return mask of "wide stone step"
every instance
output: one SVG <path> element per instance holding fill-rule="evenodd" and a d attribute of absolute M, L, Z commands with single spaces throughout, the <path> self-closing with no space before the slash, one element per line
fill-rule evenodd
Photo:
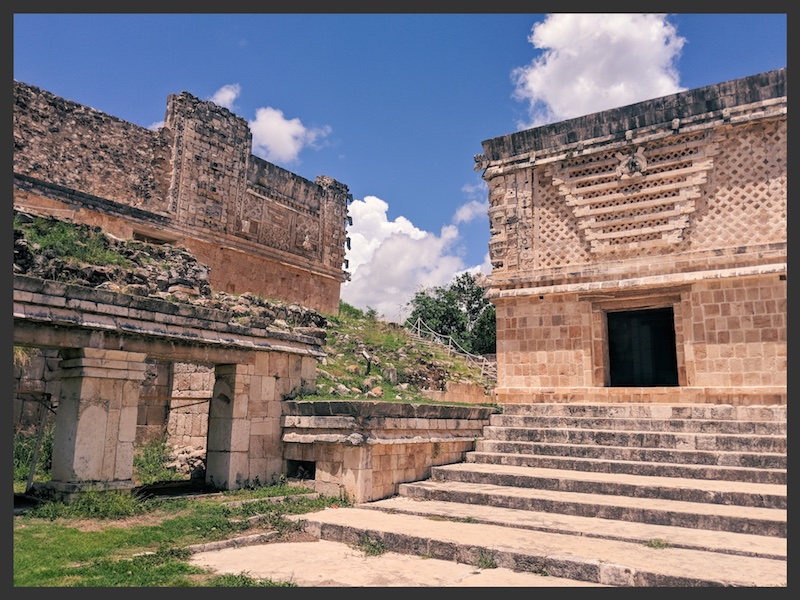
<path fill-rule="evenodd" d="M 695 529 L 561 514 L 431 500 L 422 500 L 401 496 L 389 498 L 360 505 L 362 507 L 394 514 L 411 514 L 425 516 L 434 520 L 447 520 L 459 522 L 478 523 L 572 535 L 670 547 L 783 560 L 787 558 L 787 538 Z"/>
<path fill-rule="evenodd" d="M 707 465 L 767 469 L 787 469 L 787 453 L 775 453 L 744 451 L 719 451 L 688 449 L 636 447 L 559 443 L 546 443 L 527 441 L 509 441 L 483 438 L 476 441 L 475 450 L 481 452 L 493 452 L 517 454 L 589 458 L 609 460 Z"/>
<path fill-rule="evenodd" d="M 630 474 L 635 475 L 705 479 L 781 485 L 787 485 L 786 469 L 763 469 L 732 466 L 717 466 L 688 464 L 606 460 L 590 458 L 578 458 L 562 456 L 542 456 L 526 454 L 472 451 L 467 453 L 465 457 L 466 462 L 499 465 L 538 467 L 552 469 L 561 469 L 577 471 Z"/>
<path fill-rule="evenodd" d="M 486 426 L 483 431 L 483 439 L 511 441 L 522 441 L 565 444 L 638 447 L 645 448 L 667 448 L 715 451 L 786 452 L 786 436 L 721 434 L 687 433 L 677 433 L 654 431 L 632 431 L 536 428 L 528 427 L 506 427 Z"/>
<path fill-rule="evenodd" d="M 611 473 L 601 473 L 491 464 L 459 463 L 432 467 L 430 480 L 438 482 L 455 481 L 465 483 L 487 484 L 544 490 L 623 496 L 634 498 L 654 498 L 672 500 L 753 507 L 787 509 L 786 486 L 778 485 L 662 477 Z"/>
<path fill-rule="evenodd" d="M 619 403 L 594 403 L 590 404 L 562 403 L 506 404 L 503 408 L 503 415 L 561 416 L 588 417 L 629 418 L 722 420 L 727 419 L 747 421 L 787 421 L 787 405 L 758 405 L 692 404 L 632 403 Z"/>
<path fill-rule="evenodd" d="M 433 519 L 428 516 L 387 512 L 359 507 L 348 507 L 298 515 L 291 517 L 303 522 L 307 531 L 321 539 L 357 546 L 366 539 L 382 544 L 385 550 L 479 566 L 490 561 L 498 567 L 619 587 L 694 587 L 717 586 L 754 587 L 785 587 L 787 583 L 787 563 L 783 560 L 674 547 L 662 545 L 559 533 L 475 522 Z"/>
<path fill-rule="evenodd" d="M 656 419 L 640 418 L 636 419 L 620 418 L 565 416 L 541 416 L 501 414 L 491 416 L 490 425 L 496 427 L 523 428 L 552 428 L 614 430 L 631 431 L 654 431 L 680 433 L 775 435 L 786 435 L 788 424 L 784 421 L 758 421 L 691 419 Z"/>
<path fill-rule="evenodd" d="M 782 537 L 787 537 L 786 509 L 748 507 L 669 500 L 654 498 L 634 498 L 597 494 L 543 490 L 487 484 L 465 483 L 455 481 L 439 482 L 427 480 L 414 483 L 399 484 L 399 495 L 414 498 L 493 506 L 644 523 Z"/>

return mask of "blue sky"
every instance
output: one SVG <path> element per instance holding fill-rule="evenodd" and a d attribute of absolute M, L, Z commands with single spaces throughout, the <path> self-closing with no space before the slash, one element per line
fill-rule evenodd
<path fill-rule="evenodd" d="M 455 275 L 467 270 L 489 272 L 487 256 L 489 235 L 487 189 L 474 165 L 482 141 L 530 127 L 787 66 L 787 14 L 779 14 L 283 14 L 13 14 L 13 78 L 145 127 L 156 128 L 164 118 L 168 94 L 185 91 L 229 108 L 250 123 L 254 138 L 253 153 L 313 181 L 317 175 L 328 175 L 347 185 L 353 195 L 349 281 L 342 286 L 342 298 L 359 309 L 374 308 L 387 320 L 401 320 L 414 293 L 421 288 L 448 284 Z"/>

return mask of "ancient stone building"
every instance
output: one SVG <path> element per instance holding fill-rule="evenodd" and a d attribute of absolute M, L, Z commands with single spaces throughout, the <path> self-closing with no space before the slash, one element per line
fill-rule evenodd
<path fill-rule="evenodd" d="M 251 154 L 251 134 L 246 120 L 211 102 L 200 100 L 185 92 L 168 97 L 165 126 L 154 132 L 15 80 L 13 121 L 14 206 L 98 226 L 117 237 L 164 241 L 186 247 L 210 269 L 209 281 L 214 289 L 231 293 L 251 292 L 265 297 L 298 303 L 324 313 L 338 313 L 341 282 L 346 280 L 345 264 L 347 205 L 352 198 L 346 185 L 321 175 L 314 183 Z"/>
<path fill-rule="evenodd" d="M 314 183 L 251 154 L 252 138 L 247 121 L 225 109 L 184 92 L 168 97 L 165 125 L 154 132 L 15 80 L 13 120 L 14 208 L 96 226 L 113 236 L 186 247 L 208 270 L 208 282 L 214 290 L 237 294 L 248 292 L 327 313 L 338 313 L 341 283 L 346 279 L 345 265 L 348 188 L 330 177 L 319 176 Z M 166 434 L 171 444 L 205 448 L 210 426 L 213 391 L 223 357 L 214 362 L 183 360 L 175 352 L 141 356 L 144 377 L 133 401 L 136 407 L 135 442 L 141 443 Z M 15 329 L 15 341 L 30 346 L 29 363 L 14 369 L 14 419 L 20 427 L 38 423 L 42 416 L 53 419 L 43 407 L 57 408 L 64 398 L 64 357 L 73 352 L 62 345 L 42 345 L 36 338 L 20 340 Z M 169 292 L 197 295 L 199 283 L 179 276 L 170 282 Z M 291 356 L 277 376 L 289 383 Z M 305 378 L 313 383 L 313 373 Z"/>
<path fill-rule="evenodd" d="M 498 399 L 499 403 L 621 401 L 763 404 L 786 403 L 787 245 L 787 108 L 786 69 L 780 69 L 485 140 L 475 165 L 489 186 L 492 272 L 487 281 L 487 296 L 497 307 Z"/>

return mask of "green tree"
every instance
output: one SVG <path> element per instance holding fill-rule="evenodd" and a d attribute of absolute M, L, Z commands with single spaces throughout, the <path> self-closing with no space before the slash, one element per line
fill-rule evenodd
<path fill-rule="evenodd" d="M 450 335 L 463 349 L 476 354 L 494 353 L 496 340 L 495 317 L 495 308 L 484 296 L 484 290 L 477 282 L 476 276 L 468 272 L 457 276 L 448 286 L 436 286 L 419 290 L 408 304 L 412 310 L 406 321 L 406 326 L 412 326 L 420 319 L 431 329 L 444 336 Z"/>
<path fill-rule="evenodd" d="M 487 301 L 487 303 L 476 320 L 471 333 L 472 343 L 472 347 L 471 351 L 476 354 L 494 354 L 496 351 L 496 313 L 495 306 Z"/>

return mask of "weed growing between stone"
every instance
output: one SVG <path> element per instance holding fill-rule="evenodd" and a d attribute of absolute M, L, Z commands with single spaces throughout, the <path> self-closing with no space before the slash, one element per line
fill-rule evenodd
<path fill-rule="evenodd" d="M 479 554 L 478 561 L 476 566 L 481 569 L 492 569 L 497 568 L 497 564 L 495 558 L 495 556 L 493 552 L 480 549 Z"/>
<path fill-rule="evenodd" d="M 362 533 L 362 535 L 358 543 L 354 547 L 364 553 L 365 556 L 380 556 L 386 551 L 385 546 L 382 540 L 378 538 L 372 538 L 368 532 Z"/>

